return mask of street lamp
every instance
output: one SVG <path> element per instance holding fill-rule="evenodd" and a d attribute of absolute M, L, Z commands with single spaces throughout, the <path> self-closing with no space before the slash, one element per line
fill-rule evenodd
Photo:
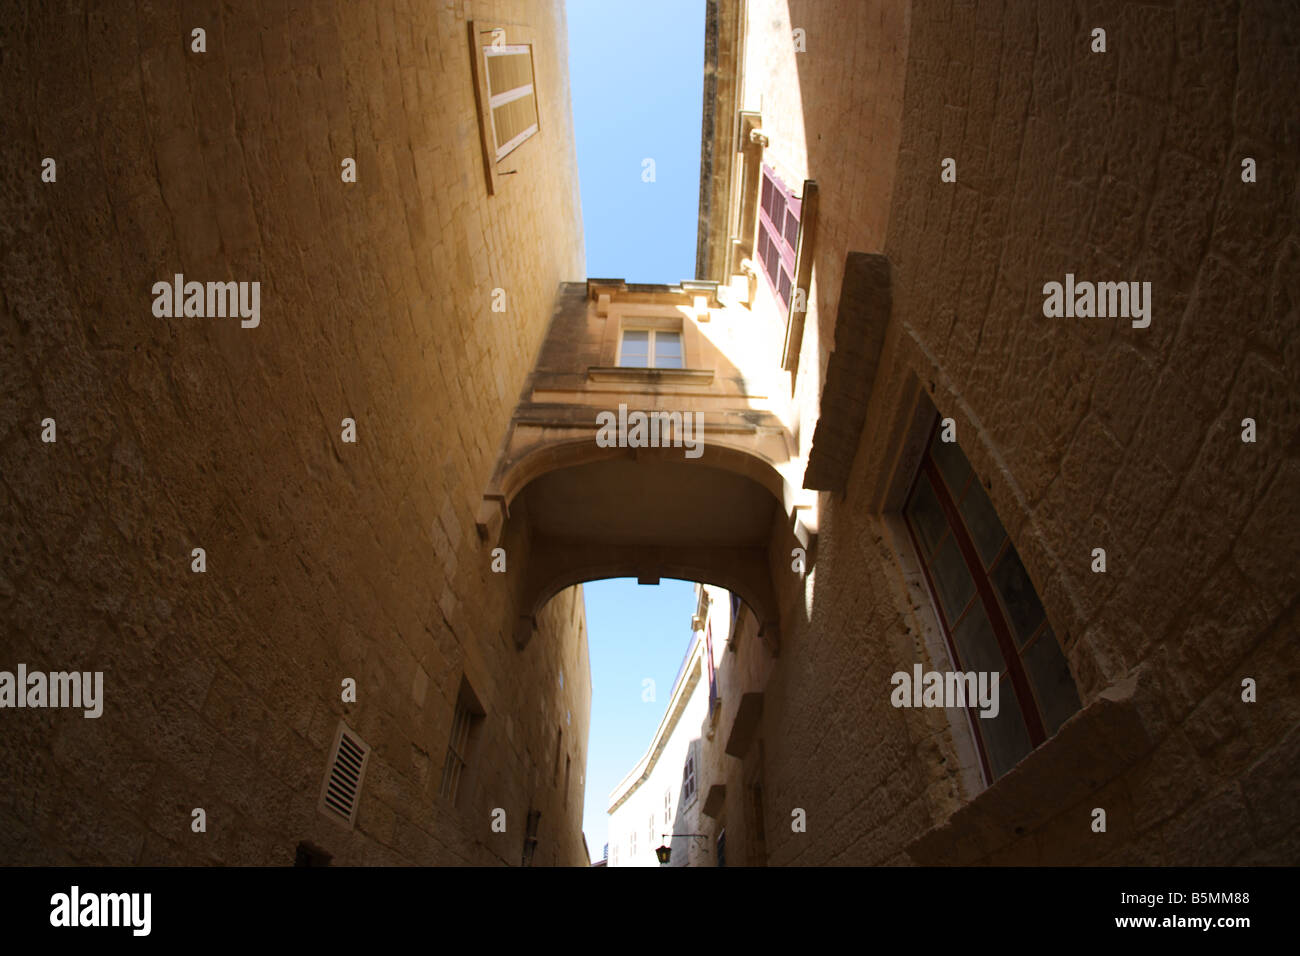
<path fill-rule="evenodd" d="M 656 848 L 655 852 L 658 861 L 661 865 L 669 863 L 671 854 L 671 847 L 666 843 Z M 671 834 L 662 834 L 662 836 L 669 839 L 679 837 L 691 837 L 704 839 L 708 839 L 708 835 L 692 833 L 683 833 Z"/>

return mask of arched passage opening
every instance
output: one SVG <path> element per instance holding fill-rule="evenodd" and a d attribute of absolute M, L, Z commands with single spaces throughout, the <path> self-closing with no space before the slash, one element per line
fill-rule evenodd
<path fill-rule="evenodd" d="M 627 576 L 649 584 L 668 577 L 716 585 L 735 594 L 756 613 L 764 640 L 776 647 L 780 615 L 772 575 L 774 549 L 785 547 L 787 538 L 797 544 L 786 520 L 783 481 L 768 462 L 733 448 L 715 447 L 696 460 L 686 459 L 680 449 L 599 449 L 589 442 L 547 451 L 519 463 L 528 480 L 501 483 L 516 490 L 503 509 L 507 515 L 500 539 L 510 557 L 516 644 L 521 647 L 531 638 L 539 611 L 554 595 L 575 584 Z"/>

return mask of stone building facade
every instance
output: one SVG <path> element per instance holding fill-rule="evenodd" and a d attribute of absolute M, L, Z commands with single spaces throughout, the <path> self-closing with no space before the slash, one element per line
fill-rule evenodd
<path fill-rule="evenodd" d="M 1289 6 L 1091 4 L 1066 16 L 1036 4 L 749 2 L 712 4 L 709 72 L 699 277 L 756 287 L 753 310 L 779 313 L 807 486 L 818 490 L 815 544 L 797 601 L 781 604 L 779 654 L 740 691 L 761 694 L 766 854 L 770 863 L 1295 863 L 1299 676 L 1296 651 L 1297 409 L 1297 126 L 1280 101 L 1279 76 L 1299 76 L 1297 11 Z M 954 667 L 933 574 L 906 514 L 937 418 L 950 422 L 970 483 L 1005 530 L 1068 667 L 1053 706 L 1074 715 L 1042 714 L 1044 740 L 1005 769 L 984 767 L 977 723 L 957 709 L 892 707 L 892 674 Z M 763 176 L 774 177 L 802 207 L 791 277 L 808 288 L 807 314 L 785 308 L 761 253 Z M 1044 285 L 1066 278 L 1151 282 L 1148 319 L 1047 317 Z M 772 579 L 790 578 L 790 555 L 773 547 Z M 806 809 L 806 833 L 790 826 L 794 809 Z"/>
<path fill-rule="evenodd" d="M 1300 663 L 1296 656 L 1297 435 L 1296 308 L 1297 128 L 1278 101 L 1277 76 L 1298 76 L 1293 7 L 1088 5 L 1078 16 L 1035 4 L 720 2 L 709 5 L 698 282 L 713 282 L 750 347 L 787 376 L 773 396 L 791 449 L 784 468 L 815 501 L 788 495 L 768 543 L 770 592 L 779 609 L 739 607 L 719 669 L 720 729 L 704 746 L 701 787 L 729 864 L 1271 864 L 1296 862 Z M 1001 711 L 922 698 L 921 678 L 982 670 L 1001 675 Z M 1052 309 L 1049 282 L 1071 287 L 1132 281 L 1128 313 Z"/>
<path fill-rule="evenodd" d="M 139 7 L 15 4 L 5 8 L 3 186 L 3 387 L 0 391 L 1 669 L 103 671 L 105 708 L 98 720 L 55 710 L 0 710 L 0 862 L 292 864 L 302 842 L 339 864 L 492 863 L 587 864 L 580 828 L 590 692 L 582 595 L 566 591 L 537 620 L 544 639 L 519 652 L 511 638 L 507 583 L 474 530 L 479 501 L 524 377 L 536 356 L 559 282 L 582 278 L 584 259 L 561 2 L 152 4 Z M 539 131 L 497 164 L 490 194 L 471 50 L 471 22 L 504 27 L 507 42 L 530 44 Z M 260 319 L 156 316 L 151 287 L 180 273 L 189 281 L 260 281 Z M 340 720 L 370 749 L 352 828 L 317 809 Z M 468 761 L 454 801 L 441 792 L 462 686 L 473 695 Z M 55 160 L 55 182 L 42 182 L 43 157 Z M 206 810 L 206 832 L 193 832 L 193 809 Z M 45 418 L 55 419 L 56 442 L 41 441 Z M 193 548 L 204 548 L 206 571 L 193 572 Z M 355 703 L 344 703 L 341 682 L 355 680 Z"/>
<path fill-rule="evenodd" d="M 711 865 L 713 858 L 710 839 L 700 829 L 703 799 L 699 784 L 703 778 L 701 763 L 714 706 L 716 685 L 710 678 L 715 672 L 709 661 L 710 641 L 706 641 L 704 629 L 695 630 L 671 692 L 660 724 L 645 752 L 610 795 L 608 830 L 610 866 L 659 866 L 658 849 L 669 848 L 668 867 Z"/>
<path fill-rule="evenodd" d="M 700 811 L 718 826 L 728 864 L 1277 864 L 1299 858 L 1297 613 L 1300 135 L 1287 95 L 1300 70 L 1300 15 L 1292 4 L 951 2 L 716 0 L 708 8 L 698 275 L 671 286 L 585 277 L 560 4 L 474 1 L 422 5 L 142 6 L 135 17 L 6 11 L 5 106 L 4 178 L 0 609 L 4 622 L 1 666 L 105 672 L 103 716 L 43 708 L 0 712 L 0 860 L 16 863 L 291 862 L 297 852 L 342 863 L 586 864 L 580 821 L 590 687 L 579 584 L 612 575 L 704 581 L 702 614 L 728 612 L 714 729 L 702 739 Z M 174 277 L 262 283 L 259 322 L 152 312 L 150 289 Z M 898 706 L 896 676 L 917 673 L 1000 673 L 1003 724 L 958 706 Z M 369 750 L 351 827 L 319 810 L 341 725 Z M 1136 282 L 1119 317 L 1051 310 L 1047 289 Z"/>
<path fill-rule="evenodd" d="M 765 798 L 767 777 L 765 757 L 767 747 L 762 726 L 763 693 L 775 659 L 758 635 L 758 619 L 739 598 L 718 587 L 701 587 L 695 618 L 713 651 L 715 662 L 713 686 L 715 702 L 703 734 L 699 787 L 702 794 L 700 832 L 706 834 L 712 855 L 700 865 L 733 866 L 762 866 L 768 864 L 767 832 L 770 826 L 802 826 L 795 812 L 805 807 L 794 807 L 779 817 L 770 812 Z"/>

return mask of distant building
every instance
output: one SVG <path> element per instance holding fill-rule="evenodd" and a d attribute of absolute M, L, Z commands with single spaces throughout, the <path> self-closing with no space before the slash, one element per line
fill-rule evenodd
<path fill-rule="evenodd" d="M 668 702 L 666 712 L 644 755 L 611 794 L 609 810 L 610 866 L 659 866 L 656 849 L 665 845 L 671 848 L 670 866 L 697 866 L 714 864 L 714 854 L 710 841 L 699 837 L 702 803 L 700 770 L 703 751 L 712 730 L 709 722 L 711 676 L 715 671 L 710 661 L 705 629 L 696 630 Z"/>
<path fill-rule="evenodd" d="M 738 597 L 719 586 L 696 584 L 697 607 L 692 619 L 693 641 L 672 692 L 667 711 L 645 755 L 610 796 L 610 837 L 624 865 L 659 865 L 654 850 L 665 843 L 671 847 L 670 866 L 727 866 L 728 826 L 731 831 L 731 865 L 765 865 L 767 860 L 763 804 L 762 769 L 763 749 L 753 687 L 762 687 L 767 678 L 766 651 L 757 639 L 756 619 Z M 662 804 L 660 822 L 672 819 L 672 830 L 651 823 L 656 799 Z M 647 847 L 646 838 L 656 829 L 664 830 Z M 674 779 L 678 783 L 675 802 L 671 799 Z"/>

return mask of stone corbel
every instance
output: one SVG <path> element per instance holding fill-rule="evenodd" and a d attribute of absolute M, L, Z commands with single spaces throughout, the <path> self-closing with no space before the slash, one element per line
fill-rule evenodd
<path fill-rule="evenodd" d="M 486 544 L 494 546 L 498 543 L 504 523 L 510 514 L 504 495 L 496 493 L 486 493 L 480 503 L 476 520 L 476 529 L 481 540 Z"/>
<path fill-rule="evenodd" d="M 748 307 L 752 306 L 755 299 L 757 288 L 757 269 L 755 263 L 750 259 L 746 258 L 741 260 L 740 264 L 741 272 L 744 276 L 746 280 L 746 298 L 744 304 Z"/>
<path fill-rule="evenodd" d="M 755 111 L 741 111 L 739 115 L 740 131 L 740 139 L 742 151 L 756 146 L 761 150 L 770 146 L 770 140 L 762 131 L 762 123 L 761 114 Z"/>
<path fill-rule="evenodd" d="M 791 514 L 791 532 L 803 548 L 810 549 L 817 535 L 817 516 L 815 503 L 802 503 L 796 505 Z"/>

